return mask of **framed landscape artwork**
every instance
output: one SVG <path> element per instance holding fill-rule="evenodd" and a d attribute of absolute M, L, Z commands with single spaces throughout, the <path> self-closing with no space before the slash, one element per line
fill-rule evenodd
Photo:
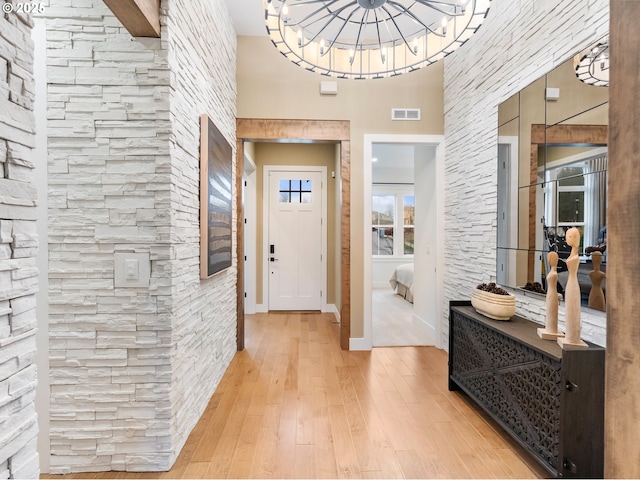
<path fill-rule="evenodd" d="M 207 278 L 231 266 L 232 256 L 232 147 L 214 124 L 206 113 L 200 116 L 201 132 L 200 167 L 200 225 L 201 229 L 200 268 L 201 278 Z"/>

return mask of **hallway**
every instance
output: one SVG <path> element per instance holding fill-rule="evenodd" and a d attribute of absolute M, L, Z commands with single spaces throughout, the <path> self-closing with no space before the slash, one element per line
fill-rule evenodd
<path fill-rule="evenodd" d="M 201 419 L 193 431 L 172 470 L 166 473 L 87 473 L 65 476 L 45 475 L 41 478 L 404 478 L 534 478 L 545 475 L 512 441 L 460 394 L 447 392 L 447 354 L 443 351 L 428 347 L 378 348 L 371 352 L 349 352 L 340 350 L 338 340 L 339 331 L 330 314 L 294 313 L 274 313 L 246 316 L 246 349 L 235 357 Z"/>

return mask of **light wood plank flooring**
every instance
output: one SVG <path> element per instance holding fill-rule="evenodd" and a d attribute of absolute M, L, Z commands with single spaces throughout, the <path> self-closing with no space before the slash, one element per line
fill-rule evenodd
<path fill-rule="evenodd" d="M 447 391 L 447 353 L 432 347 L 377 348 L 370 352 L 346 352 L 339 349 L 339 329 L 329 314 L 295 313 L 273 313 L 246 316 L 246 349 L 235 357 L 199 422 L 194 429 L 173 468 L 167 473 L 118 473 L 78 474 L 65 476 L 45 475 L 41 478 L 374 478 L 541 478 L 546 474 L 519 447 L 461 393 Z"/>

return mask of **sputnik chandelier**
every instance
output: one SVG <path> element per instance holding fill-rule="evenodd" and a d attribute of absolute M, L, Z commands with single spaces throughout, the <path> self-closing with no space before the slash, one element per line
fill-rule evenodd
<path fill-rule="evenodd" d="M 480 26 L 488 12 L 491 0 L 264 0 L 266 26 L 271 40 L 281 53 L 295 64 L 314 72 L 333 77 L 363 79 L 389 77 L 416 70 L 442 59 L 466 42 Z"/>
<path fill-rule="evenodd" d="M 609 86 L 609 45 L 607 41 L 598 44 L 580 58 L 576 64 L 576 76 L 584 83 L 596 86 Z"/>

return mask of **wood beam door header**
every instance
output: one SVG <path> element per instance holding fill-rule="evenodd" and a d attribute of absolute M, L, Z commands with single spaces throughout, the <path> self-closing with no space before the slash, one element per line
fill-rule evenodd
<path fill-rule="evenodd" d="M 160 0 L 102 0 L 133 37 L 160 37 Z"/>
<path fill-rule="evenodd" d="M 301 120 L 279 119 L 249 119 L 237 118 L 237 136 L 249 141 L 254 140 L 264 141 L 269 140 L 299 140 L 332 141 L 338 142 L 350 140 L 350 122 L 338 120 Z"/>

